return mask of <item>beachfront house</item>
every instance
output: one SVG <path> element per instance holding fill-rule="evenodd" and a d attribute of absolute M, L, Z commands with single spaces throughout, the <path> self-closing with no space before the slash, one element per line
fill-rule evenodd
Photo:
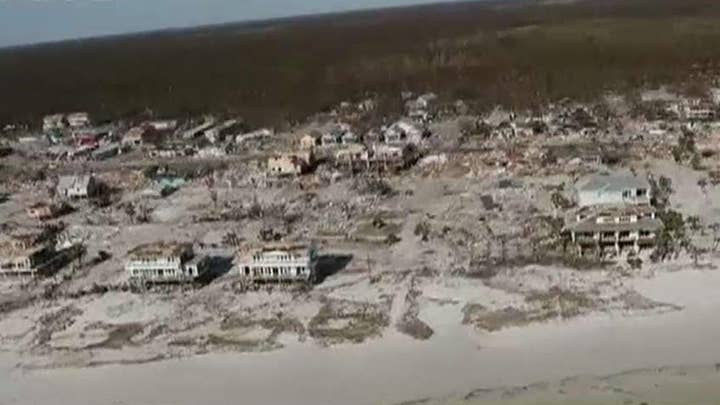
<path fill-rule="evenodd" d="M 317 249 L 301 244 L 280 244 L 270 244 L 259 247 L 248 246 L 242 247 L 238 253 L 236 261 L 238 274 L 244 279 L 249 281 L 272 282 L 310 282 L 314 280 L 316 274 L 318 259 Z"/>
<path fill-rule="evenodd" d="M 128 252 L 128 259 L 125 266 L 126 271 L 130 280 L 143 282 L 158 283 L 189 282 L 199 278 L 209 269 L 207 258 L 194 255 L 191 244 L 156 242 L 137 246 Z"/>
<path fill-rule="evenodd" d="M 658 234 L 663 228 L 663 222 L 657 217 L 655 208 L 649 205 L 631 205 L 581 207 L 568 215 L 564 231 L 581 256 L 588 251 L 593 251 L 600 255 L 607 249 L 611 249 L 616 255 L 620 255 L 624 250 L 630 249 L 637 254 L 642 248 L 654 246 Z"/>

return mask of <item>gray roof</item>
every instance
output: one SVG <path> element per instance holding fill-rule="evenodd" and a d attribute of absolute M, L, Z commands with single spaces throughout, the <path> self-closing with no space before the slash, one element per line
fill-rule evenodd
<path fill-rule="evenodd" d="M 589 219 L 570 225 L 565 228 L 569 231 L 580 232 L 612 232 L 635 231 L 648 231 L 655 232 L 663 228 L 663 224 L 661 220 L 656 218 L 654 219 L 649 218 L 641 219 L 636 222 L 628 223 L 607 223 L 599 224 L 595 223 L 595 218 L 589 218 Z"/>
<path fill-rule="evenodd" d="M 57 189 L 68 189 L 78 187 L 87 188 L 91 180 L 92 175 L 83 175 L 79 176 L 60 176 L 58 180 Z"/>
<path fill-rule="evenodd" d="M 650 185 L 647 179 L 643 177 L 634 175 L 629 172 L 618 172 L 614 173 L 599 173 L 588 176 L 577 182 L 576 187 L 578 191 L 621 191 L 629 189 L 650 189 Z"/>

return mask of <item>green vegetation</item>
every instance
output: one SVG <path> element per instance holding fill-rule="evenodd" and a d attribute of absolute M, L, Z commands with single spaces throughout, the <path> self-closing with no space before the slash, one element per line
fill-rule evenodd
<path fill-rule="evenodd" d="M 500 102 L 512 106 L 529 106 L 563 97 L 590 98 L 607 89 L 634 90 L 640 85 L 666 82 L 687 85 L 710 76 L 720 61 L 720 4 L 713 0 L 589 0 L 546 4 L 518 2 L 504 7 L 481 1 L 285 20 L 256 24 L 238 24 L 0 50 L 0 122 L 25 120 L 37 124 L 40 115 L 55 111 L 88 110 L 101 119 L 145 114 L 149 108 L 156 115 L 188 116 L 206 112 L 241 114 L 251 124 L 292 122 L 344 100 L 374 94 L 391 99 L 380 104 L 386 111 L 398 111 L 401 105 L 396 98 L 401 90 L 433 90 L 447 97 L 467 99 L 470 106 L 483 107 Z"/>

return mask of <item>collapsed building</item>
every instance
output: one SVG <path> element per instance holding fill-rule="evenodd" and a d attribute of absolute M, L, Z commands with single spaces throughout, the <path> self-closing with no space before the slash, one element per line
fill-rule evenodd
<path fill-rule="evenodd" d="M 240 249 L 236 258 L 238 275 L 245 280 L 256 282 L 313 282 L 316 275 L 318 259 L 317 249 L 301 244 L 290 244 L 278 243 L 259 246 L 245 246 Z"/>
<path fill-rule="evenodd" d="M 209 269 L 207 258 L 194 255 L 191 244 L 177 243 L 155 242 L 137 246 L 128 252 L 128 258 L 125 268 L 131 282 L 167 283 L 180 282 L 191 282 L 204 275 Z"/>
<path fill-rule="evenodd" d="M 93 196 L 98 189 L 99 184 L 98 183 L 93 175 L 82 175 L 78 176 L 60 176 L 56 188 L 56 195 L 61 198 L 67 198 L 71 199 L 76 198 L 88 198 Z"/>
<path fill-rule="evenodd" d="M 41 221 L 55 218 L 61 213 L 62 207 L 57 204 L 50 202 L 39 202 L 30 206 L 26 210 L 27 214 L 30 218 Z"/>
<path fill-rule="evenodd" d="M 267 163 L 268 173 L 275 176 L 298 175 L 304 174 L 310 171 L 313 160 L 313 156 L 311 151 L 299 151 L 301 152 L 285 153 L 276 154 L 269 157 Z"/>
<path fill-rule="evenodd" d="M 7 277 L 35 278 L 36 276 L 48 273 L 55 268 L 52 265 L 57 254 L 53 244 L 46 241 L 43 232 L 39 231 L 29 231 L 8 235 L 4 235 L 0 240 L 0 277 L 6 278 Z"/>

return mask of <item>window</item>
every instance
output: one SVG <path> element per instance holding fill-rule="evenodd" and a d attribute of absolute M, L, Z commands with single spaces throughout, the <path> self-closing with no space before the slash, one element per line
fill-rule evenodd
<path fill-rule="evenodd" d="M 250 274 L 250 268 L 251 267 L 247 266 L 244 268 L 244 272 L 246 276 L 249 276 Z"/>

